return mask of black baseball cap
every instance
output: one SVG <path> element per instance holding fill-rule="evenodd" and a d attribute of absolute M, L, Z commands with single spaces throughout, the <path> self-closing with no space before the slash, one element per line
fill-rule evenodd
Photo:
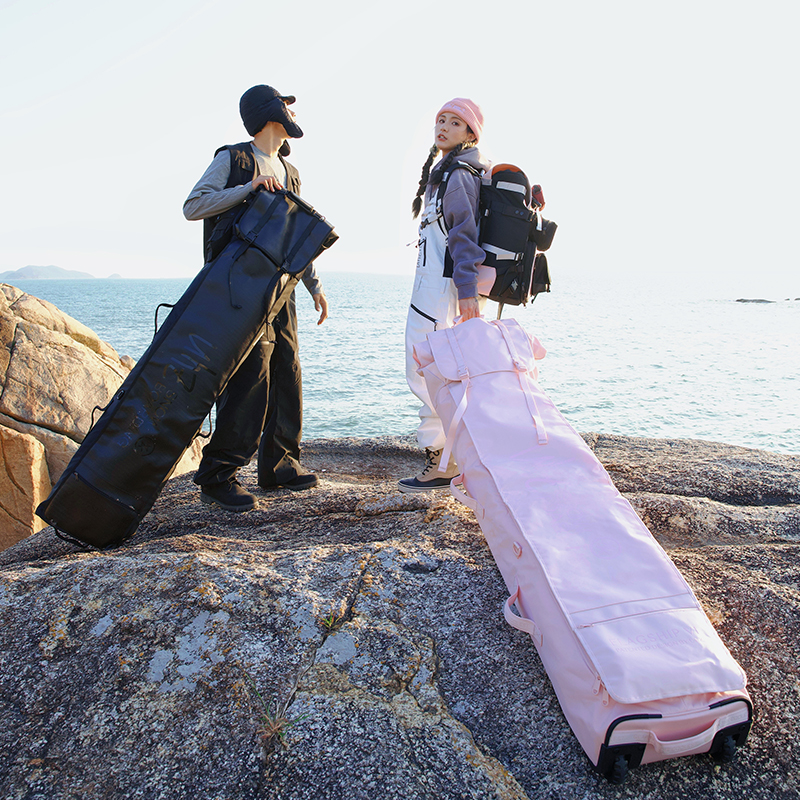
<path fill-rule="evenodd" d="M 239 105 L 241 118 L 248 133 L 254 137 L 268 122 L 272 121 L 282 123 L 289 137 L 298 138 L 303 137 L 303 132 L 290 115 L 286 107 L 296 101 L 296 97 L 291 95 L 282 95 L 273 87 L 266 85 L 257 85 L 249 89 L 242 95 Z"/>

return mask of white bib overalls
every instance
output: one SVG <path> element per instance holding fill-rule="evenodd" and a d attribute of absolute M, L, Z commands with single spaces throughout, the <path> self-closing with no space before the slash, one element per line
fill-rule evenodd
<path fill-rule="evenodd" d="M 420 423 L 417 433 L 418 443 L 423 447 L 437 450 L 444 446 L 446 436 L 440 419 L 433 409 L 424 379 L 416 373 L 417 365 L 413 357 L 413 345 L 425 340 L 428 333 L 452 326 L 455 318 L 458 314 L 458 299 L 456 287 L 451 277 L 444 277 L 447 233 L 442 216 L 436 214 L 436 192 L 423 211 L 420 232 L 418 257 L 410 306 L 407 319 L 405 338 L 406 350 L 406 377 L 410 389 L 423 404 L 419 411 Z"/>

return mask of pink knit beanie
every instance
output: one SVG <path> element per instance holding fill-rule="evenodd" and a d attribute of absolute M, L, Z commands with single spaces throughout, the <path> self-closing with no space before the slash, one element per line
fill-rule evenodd
<path fill-rule="evenodd" d="M 475 135 L 477 144 L 480 139 L 484 122 L 483 114 L 479 106 L 472 101 L 466 98 L 455 98 L 444 105 L 437 114 L 437 119 L 443 113 L 448 112 L 456 115 L 466 122 Z"/>

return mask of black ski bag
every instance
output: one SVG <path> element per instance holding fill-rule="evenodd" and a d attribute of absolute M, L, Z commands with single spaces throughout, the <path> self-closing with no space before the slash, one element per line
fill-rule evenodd
<path fill-rule="evenodd" d="M 223 388 L 291 294 L 304 269 L 338 238 L 330 224 L 300 197 L 289 191 L 271 193 L 261 190 L 248 197 L 235 223 L 231 240 L 216 259 L 206 264 L 168 315 L 149 346 L 82 443 L 46 500 L 39 505 L 36 513 L 66 539 L 101 549 L 118 544 L 132 536 L 205 420 Z"/>

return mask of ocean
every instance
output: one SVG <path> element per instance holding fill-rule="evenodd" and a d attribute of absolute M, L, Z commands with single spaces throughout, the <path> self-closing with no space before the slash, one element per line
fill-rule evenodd
<path fill-rule="evenodd" d="M 540 365 L 540 383 L 575 429 L 635 436 L 702 439 L 786 453 L 800 453 L 800 300 L 789 299 L 772 302 L 698 296 L 661 285 L 615 286 L 575 275 L 558 277 L 551 293 L 539 296 L 529 307 L 505 308 L 503 317 L 516 317 L 549 351 Z M 321 272 L 330 307 L 330 319 L 318 327 L 312 302 L 302 285 L 297 290 L 304 392 L 304 438 L 411 434 L 416 430 L 417 405 L 405 382 L 403 340 L 412 276 L 329 273 Z M 16 287 L 49 301 L 88 326 L 122 354 L 139 359 L 153 336 L 156 305 L 177 300 L 192 279 L 152 279 L 16 281 Z M 489 303 L 486 316 L 496 316 L 496 305 Z"/>

